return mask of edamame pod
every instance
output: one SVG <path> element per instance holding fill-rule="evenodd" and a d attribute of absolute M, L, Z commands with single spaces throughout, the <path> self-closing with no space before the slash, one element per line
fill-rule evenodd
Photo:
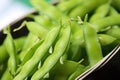
<path fill-rule="evenodd" d="M 110 14 L 110 16 L 113 15 L 119 15 L 118 11 L 113 7 L 111 5 L 110 10 L 109 16 Z"/>
<path fill-rule="evenodd" d="M 90 19 L 90 23 L 91 22 L 95 21 L 104 17 L 109 13 L 110 9 L 110 4 L 108 3 L 106 3 L 100 6 L 96 9 L 95 14 L 94 12 Z"/>
<path fill-rule="evenodd" d="M 76 69 L 68 78 L 68 80 L 74 80 L 81 74 L 90 67 L 86 67 L 82 65 L 79 65 Z"/>
<path fill-rule="evenodd" d="M 17 52 L 21 51 L 25 42 L 26 38 L 26 36 L 22 36 L 24 37 L 15 38 L 14 41 L 15 47 Z"/>
<path fill-rule="evenodd" d="M 54 6 L 50 4 L 49 4 L 42 0 L 41 1 L 37 0 L 31 0 L 32 5 L 42 14 L 44 14 L 48 16 L 51 20 L 55 21 L 55 24 L 58 25 L 58 23 L 62 20 L 60 19 L 67 18 L 67 20 L 70 20 L 70 18 L 71 17 L 67 16 Z M 73 33 L 77 30 L 79 29 L 79 25 L 77 23 L 73 22 L 71 24 L 71 29 L 72 31 L 71 32 Z"/>
<path fill-rule="evenodd" d="M 13 78 L 10 73 L 8 69 L 8 67 L 3 74 L 1 78 L 1 80 L 13 80 Z"/>
<path fill-rule="evenodd" d="M 52 4 L 47 3 L 43 0 L 31 0 L 32 5 L 42 14 L 46 14 L 47 16 L 51 18 L 51 16 L 53 20 L 57 20 L 57 22 L 59 18 L 62 17 L 62 13 L 57 10 L 59 9 L 57 9 L 53 6 L 50 5 Z M 53 15 L 53 13 L 54 13 L 54 14 Z"/>
<path fill-rule="evenodd" d="M 115 27 L 113 26 L 112 28 L 106 31 L 106 34 L 110 35 L 120 40 L 120 27 Z"/>
<path fill-rule="evenodd" d="M 84 41 L 83 34 L 82 36 L 83 32 L 83 31 L 84 30 L 80 29 L 74 33 L 71 37 L 71 41 L 70 50 L 68 51 L 70 51 L 69 55 L 68 55 L 70 60 L 77 61 L 78 61 L 82 58 L 81 55 L 82 55 L 81 50 L 81 45 L 82 45 Z"/>
<path fill-rule="evenodd" d="M 73 61 L 69 60 L 65 60 L 65 62 L 64 60 L 62 65 L 59 61 L 55 66 L 50 72 L 50 79 L 52 76 L 52 80 L 67 80 L 68 76 L 74 72 L 80 63 Z"/>
<path fill-rule="evenodd" d="M 10 27 L 8 27 L 4 29 L 4 33 L 6 33 L 7 34 L 4 45 L 5 45 L 6 49 L 9 54 L 10 58 L 9 56 L 8 65 L 8 69 L 13 76 L 15 76 L 16 71 L 18 63 L 18 57 L 16 51 L 15 45 L 11 34 L 10 31 Z"/>
<path fill-rule="evenodd" d="M 106 34 L 98 34 L 98 37 L 100 42 L 102 46 L 110 45 L 111 44 L 118 39 L 116 38 Z"/>
<path fill-rule="evenodd" d="M 40 38 L 40 39 L 44 38 L 48 31 L 46 28 L 35 22 L 27 22 L 26 25 L 29 31 Z"/>
<path fill-rule="evenodd" d="M 50 29 L 54 23 L 54 21 L 50 19 L 47 15 L 43 14 L 41 14 L 33 17 L 36 23 L 37 21 L 39 24 L 47 29 Z"/>
<path fill-rule="evenodd" d="M 101 31 L 105 29 L 109 26 L 118 25 L 120 25 L 120 19 L 119 21 L 120 17 L 120 13 L 119 15 L 114 15 L 110 16 L 97 20 L 91 23 L 94 25 L 92 26 L 97 32 Z"/>
<path fill-rule="evenodd" d="M 27 39 L 26 39 L 21 52 L 19 54 L 20 61 L 24 61 L 23 60 L 26 54 L 26 51 L 28 51 L 29 47 L 33 46 L 36 41 L 37 39 L 38 41 L 38 36 L 35 35 L 30 32 L 27 37 Z"/>
<path fill-rule="evenodd" d="M 5 62 L 8 58 L 8 53 L 4 45 L 2 45 L 4 44 L 0 45 L 0 65 Z"/>
<path fill-rule="evenodd" d="M 99 6 L 109 1 L 110 0 L 84 0 L 84 2 L 79 5 L 72 10 L 71 11 L 69 14 L 69 16 L 74 18 L 78 16 L 81 16 L 79 17 L 84 18 L 85 15 L 89 13 L 95 9 Z"/>
<path fill-rule="evenodd" d="M 26 78 L 28 75 L 29 77 L 29 75 L 36 65 L 38 65 L 38 64 L 41 60 L 46 54 L 48 50 L 52 45 L 56 39 L 57 35 L 58 36 L 60 29 L 60 27 L 56 27 L 54 28 L 48 32 L 43 43 L 37 48 L 34 54 L 31 58 L 31 59 L 26 62 L 23 66 L 19 74 L 16 76 L 15 77 L 13 80 L 22 80 Z"/>
<path fill-rule="evenodd" d="M 34 33 L 29 32 L 26 39 L 24 44 L 22 50 L 26 50 L 28 47 L 29 46 L 33 45 L 35 41 L 38 37 L 33 34 Z"/>
<path fill-rule="evenodd" d="M 85 46 L 87 53 L 90 67 L 91 66 L 92 66 L 97 63 L 97 62 L 103 58 L 102 53 L 101 45 L 100 45 L 97 35 L 96 31 L 95 31 L 89 23 L 85 22 L 83 26 L 82 25 L 83 31 L 83 33 L 85 42 Z"/>
<path fill-rule="evenodd" d="M 63 28 L 61 31 L 60 36 L 59 34 L 59 38 L 55 45 L 53 53 L 49 56 L 47 57 L 42 66 L 42 67 L 35 72 L 32 77 L 31 80 L 38 80 L 42 79 L 44 75 L 52 69 L 54 65 L 58 62 L 60 58 L 64 53 L 66 49 L 68 44 L 69 44 L 70 38 L 71 29 L 70 31 L 70 25 L 68 24 L 69 25 L 65 25 L 61 28 Z"/>
<path fill-rule="evenodd" d="M 60 10 L 61 11 L 65 13 L 67 13 L 75 7 L 79 5 L 80 5 L 80 3 L 84 0 L 74 0 L 76 1 L 72 0 L 68 0 L 68 1 L 59 2 L 57 6 Z M 73 5 L 73 3 L 74 3 L 74 4 Z"/>
<path fill-rule="evenodd" d="M 42 44 L 43 40 L 40 40 L 36 41 L 30 48 L 29 46 L 29 50 L 28 48 L 26 52 L 25 54 L 26 54 L 24 58 L 23 59 L 22 63 L 20 64 L 24 65 L 34 54 L 33 54 L 40 45 Z"/>

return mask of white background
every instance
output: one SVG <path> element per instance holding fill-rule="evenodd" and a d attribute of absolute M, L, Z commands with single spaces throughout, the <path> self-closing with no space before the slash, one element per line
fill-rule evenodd
<path fill-rule="evenodd" d="M 31 9 L 32 8 L 28 6 L 19 2 L 16 1 L 18 0 L 14 1 L 16 0 L 0 0 L 0 30 L 4 27 L 12 22 L 22 16 L 29 12 Z"/>

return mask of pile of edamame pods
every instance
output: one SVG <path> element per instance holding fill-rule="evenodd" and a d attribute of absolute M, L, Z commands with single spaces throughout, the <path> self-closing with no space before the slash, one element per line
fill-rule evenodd
<path fill-rule="evenodd" d="M 120 0 L 62 0 L 55 4 L 48 3 L 43 0 L 30 0 L 37 13 L 38 14 L 30 14 L 26 16 L 31 19 L 33 20 L 30 21 L 24 20 L 22 24 L 13 30 L 11 30 L 11 26 L 5 27 L 3 30 L 3 32 L 6 36 L 1 45 L 0 46 L 0 80 L 74 80 L 81 74 L 85 71 L 90 68 L 98 62 L 118 45 L 120 44 Z M 26 28 L 28 31 L 27 35 L 22 36 L 15 39 L 11 33 L 13 33 L 22 29 L 22 28 Z"/>

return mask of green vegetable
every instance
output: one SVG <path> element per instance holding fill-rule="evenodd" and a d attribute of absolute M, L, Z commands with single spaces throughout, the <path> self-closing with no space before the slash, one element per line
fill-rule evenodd
<path fill-rule="evenodd" d="M 46 59 L 44 62 L 44 63 L 40 69 L 37 69 L 39 70 L 35 72 L 35 75 L 34 73 L 31 79 L 32 80 L 37 80 L 42 79 L 43 76 L 48 72 L 49 72 L 52 67 L 54 67 L 54 65 L 58 62 L 60 58 L 64 53 L 69 43 L 70 37 L 70 31 L 71 33 L 70 29 L 70 25 L 69 24 L 67 25 L 63 25 L 63 28 L 60 35 L 58 36 L 60 37 L 56 43 L 53 53 L 47 58 Z"/>
<path fill-rule="evenodd" d="M 98 34 L 98 37 L 100 42 L 102 46 L 110 45 L 111 44 L 118 39 L 116 38 L 106 34 Z"/>
<path fill-rule="evenodd" d="M 71 11 L 69 14 L 70 17 L 74 17 L 74 18 L 78 16 L 82 17 L 83 19 L 84 17 L 87 13 L 89 13 L 95 9 L 99 6 L 103 4 L 108 2 L 110 0 L 84 0 L 84 2 L 83 2 L 78 6 L 76 7 L 72 10 Z"/>
<path fill-rule="evenodd" d="M 107 55 L 118 45 L 120 45 L 120 22 L 119 5 L 118 7 L 119 1 L 117 0 L 112 1 L 110 0 L 60 0 L 58 3 L 54 2 L 55 4 L 50 3 L 45 0 L 30 0 L 31 4 L 34 8 L 36 11 L 35 13 L 27 15 L 25 18 L 14 24 L 13 24 L 9 27 L 7 27 L 0 32 L 0 40 L 1 40 L 0 47 L 0 80 L 78 80 L 80 75 L 84 74 L 83 77 L 87 73 L 83 73 L 90 68 L 94 69 L 94 65 L 95 65 Z M 21 35 L 23 36 L 17 37 L 17 36 L 17 35 Z M 23 35 L 24 31 L 25 30 L 25 35 Z M 23 33 L 19 34 L 19 31 Z M 3 35 L 3 32 L 7 34 Z M 93 71 L 92 69 L 90 72 Z M 89 16 L 84 16 L 87 15 Z M 27 31 L 27 36 L 26 34 Z"/>
<path fill-rule="evenodd" d="M 1 78 L 1 80 L 13 80 L 13 78 L 9 72 L 9 70 L 7 68 L 6 70 L 3 74 Z"/>
<path fill-rule="evenodd" d="M 26 54 L 26 50 L 27 52 L 30 46 L 31 48 L 32 44 L 33 46 L 35 42 L 38 38 L 39 37 L 35 35 L 30 32 L 27 37 L 27 39 L 26 39 L 24 44 L 22 50 L 19 55 L 20 61 L 24 61 L 23 60 Z"/>
<path fill-rule="evenodd" d="M 117 10 L 115 8 L 111 7 L 110 10 L 109 16 L 110 15 L 115 15 L 119 14 Z"/>
<path fill-rule="evenodd" d="M 120 21 L 119 18 L 120 20 L 120 15 L 114 15 L 110 16 L 97 20 L 91 23 L 95 26 L 92 27 L 97 31 L 101 31 L 109 26 L 116 25 L 120 25 Z M 108 23 L 108 21 L 109 21 L 109 22 Z"/>
<path fill-rule="evenodd" d="M 46 27 L 47 29 L 51 28 L 52 24 L 54 24 L 54 21 L 52 20 L 46 15 L 40 14 L 42 15 L 33 16 L 33 17 L 35 21 L 36 22 L 37 22 L 42 26 Z"/>
<path fill-rule="evenodd" d="M 26 25 L 29 31 L 34 34 L 38 36 L 38 37 L 42 39 L 42 37 L 43 39 L 48 31 L 47 30 L 47 29 L 38 24 L 34 22 L 27 22 Z"/>
<path fill-rule="evenodd" d="M 99 19 L 104 18 L 108 13 L 110 9 L 110 4 L 108 3 L 106 3 L 102 5 L 97 8 L 94 14 L 95 15 L 92 15 L 91 19 L 90 17 L 90 22 L 92 22 Z"/>
<path fill-rule="evenodd" d="M 110 35 L 120 40 L 120 27 L 114 27 L 114 26 L 105 33 L 109 35 Z"/>
<path fill-rule="evenodd" d="M 47 51 L 50 47 L 50 45 L 51 47 L 56 38 L 60 30 L 60 27 L 56 27 L 54 28 L 48 32 L 47 36 L 46 34 L 45 40 L 37 49 L 31 59 L 28 60 L 23 66 L 20 72 L 13 80 L 21 80 L 27 78 L 25 77 L 29 77 L 28 76 L 32 70 L 33 70 L 36 65 L 38 65 L 38 64 L 43 57 L 44 56 L 45 56 Z"/>
<path fill-rule="evenodd" d="M 68 80 L 74 80 L 75 79 L 86 70 L 90 67 L 86 67 L 82 65 L 79 65 L 73 73 L 69 76 Z"/>
<path fill-rule="evenodd" d="M 10 31 L 10 27 L 4 29 L 4 33 L 6 33 L 7 34 L 4 45 L 5 45 L 6 49 L 9 54 L 10 58 L 9 56 L 8 63 L 8 69 L 13 76 L 15 76 L 17 68 L 18 61 L 18 57 L 16 51 L 15 45 L 11 34 Z"/>
<path fill-rule="evenodd" d="M 102 53 L 101 46 L 97 37 L 97 33 L 96 32 L 92 27 L 90 24 L 85 22 L 82 27 L 83 27 L 84 38 L 85 42 L 85 46 L 87 53 L 90 65 L 91 66 L 95 65 L 97 62 L 103 58 Z"/>
<path fill-rule="evenodd" d="M 6 49 L 4 45 L 2 45 L 4 44 L 0 45 L 0 65 L 5 62 L 8 58 L 8 54 Z"/>
<path fill-rule="evenodd" d="M 77 0 L 75 1 L 71 0 L 67 0 L 69 1 L 64 1 L 59 3 L 57 6 L 60 10 L 61 11 L 68 14 L 73 8 L 79 5 L 80 5 L 81 2 L 83 2 L 83 0 Z M 74 3 L 74 4 L 73 5 L 73 3 Z"/>

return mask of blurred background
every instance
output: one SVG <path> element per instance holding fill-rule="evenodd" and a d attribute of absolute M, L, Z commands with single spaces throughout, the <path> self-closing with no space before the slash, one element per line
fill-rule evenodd
<path fill-rule="evenodd" d="M 32 5 L 30 4 L 30 0 L 0 0 L 0 30 L 7 25 L 20 17 L 23 16 L 28 13 L 32 11 L 33 9 Z M 56 0 L 44 0 L 46 1 L 51 3 L 52 2 Z"/>

